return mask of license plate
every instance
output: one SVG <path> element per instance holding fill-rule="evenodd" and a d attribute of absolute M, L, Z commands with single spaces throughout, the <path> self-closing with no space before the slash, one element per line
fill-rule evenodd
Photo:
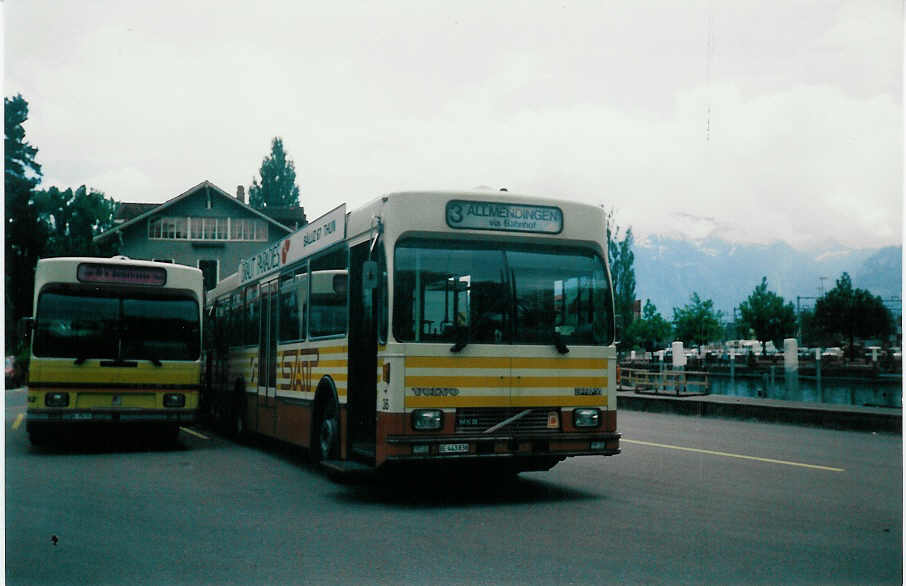
<path fill-rule="evenodd" d="M 457 444 L 440 444 L 438 448 L 438 454 L 448 454 L 469 453 L 469 444 L 465 443 L 459 443 Z"/>
<path fill-rule="evenodd" d="M 74 413 L 73 415 L 73 419 L 78 420 L 91 420 L 92 418 L 92 414 L 90 413 Z"/>

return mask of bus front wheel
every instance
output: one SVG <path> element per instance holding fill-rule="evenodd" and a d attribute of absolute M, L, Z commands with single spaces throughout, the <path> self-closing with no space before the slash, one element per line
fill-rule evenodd
<path fill-rule="evenodd" d="M 38 447 L 47 445 L 50 438 L 50 430 L 40 425 L 33 425 L 28 428 L 29 441 L 32 445 Z"/>

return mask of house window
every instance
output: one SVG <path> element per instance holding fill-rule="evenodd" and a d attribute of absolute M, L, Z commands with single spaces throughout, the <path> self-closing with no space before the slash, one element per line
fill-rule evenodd
<path fill-rule="evenodd" d="M 187 218 L 183 217 L 162 217 L 150 221 L 149 226 L 149 238 L 156 239 L 189 239 Z"/>
<path fill-rule="evenodd" d="M 230 225 L 230 240 L 257 241 L 267 241 L 268 227 L 264 221 L 257 219 L 232 219 Z"/>
<path fill-rule="evenodd" d="M 149 239 L 183 239 L 224 241 L 228 240 L 245 241 L 268 241 L 268 226 L 265 221 L 258 219 L 240 219 L 215 217 L 162 217 L 150 221 L 148 235 Z"/>

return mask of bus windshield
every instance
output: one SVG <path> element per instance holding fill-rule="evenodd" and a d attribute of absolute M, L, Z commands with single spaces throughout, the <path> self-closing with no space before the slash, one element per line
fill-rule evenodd
<path fill-rule="evenodd" d="M 603 261 L 593 251 L 578 247 L 527 245 L 418 239 L 400 241 L 395 252 L 394 334 L 401 341 L 504 344 L 607 345 L 613 342 L 613 305 L 609 280 Z"/>
<path fill-rule="evenodd" d="M 89 291 L 61 289 L 44 291 L 39 296 L 36 314 L 36 331 L 33 351 L 36 357 L 66 357 L 79 359 L 98 358 L 125 360 L 198 360 L 200 353 L 199 307 L 196 300 L 187 296 L 156 296 L 149 294 L 134 294 L 93 289 Z"/>

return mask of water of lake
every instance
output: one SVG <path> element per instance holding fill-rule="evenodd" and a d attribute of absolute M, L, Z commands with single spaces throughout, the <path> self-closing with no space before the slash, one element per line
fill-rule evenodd
<path fill-rule="evenodd" d="M 900 377 L 883 377 L 872 379 L 823 378 L 819 381 L 812 377 L 786 376 L 782 368 L 776 370 L 773 379 L 769 373 L 733 377 L 713 374 L 709 377 L 712 394 L 806 402 L 864 406 L 902 408 L 902 382 Z"/>

